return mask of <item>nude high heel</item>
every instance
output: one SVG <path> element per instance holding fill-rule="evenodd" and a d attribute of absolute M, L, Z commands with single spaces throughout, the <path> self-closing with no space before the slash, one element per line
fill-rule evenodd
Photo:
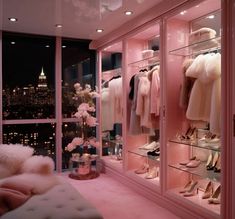
<path fill-rule="evenodd" d="M 220 199 L 221 189 L 221 185 L 219 185 L 214 192 L 211 197 L 208 201 L 209 204 L 220 204 Z"/>
<path fill-rule="evenodd" d="M 197 181 L 193 181 L 195 182 L 192 182 L 188 190 L 189 191 L 187 191 L 182 195 L 185 197 L 189 197 L 195 195 L 197 193 L 198 185 L 197 187 L 198 182 Z"/>
<path fill-rule="evenodd" d="M 210 180 L 206 187 L 205 191 L 202 197 L 202 199 L 207 199 L 211 197 L 213 193 L 213 185 L 211 181 Z"/>

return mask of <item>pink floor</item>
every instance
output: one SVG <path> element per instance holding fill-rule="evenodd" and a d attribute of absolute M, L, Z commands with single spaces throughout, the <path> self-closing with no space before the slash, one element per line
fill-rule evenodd
<path fill-rule="evenodd" d="M 68 177 L 68 172 L 61 175 L 63 175 L 69 182 L 73 186 L 89 201 L 98 209 L 105 219 L 162 219 L 180 219 L 169 211 L 157 205 L 153 202 L 136 193 L 136 192 L 125 186 L 111 177 L 104 174 L 101 174 L 98 178 L 90 180 L 73 180 Z"/>

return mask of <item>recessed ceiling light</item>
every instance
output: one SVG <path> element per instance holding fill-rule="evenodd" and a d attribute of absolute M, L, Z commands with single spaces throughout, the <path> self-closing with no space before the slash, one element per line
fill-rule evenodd
<path fill-rule="evenodd" d="M 128 16 L 133 14 L 133 12 L 131 11 L 125 11 L 125 15 L 127 15 Z"/>
<path fill-rule="evenodd" d="M 186 12 L 188 11 L 183 11 L 179 13 L 182 15 L 186 14 Z"/>
<path fill-rule="evenodd" d="M 47 45 L 44 47 L 48 48 L 51 46 Z"/>
<path fill-rule="evenodd" d="M 210 15 L 206 17 L 209 19 L 214 19 L 215 17 L 215 15 Z"/>
<path fill-rule="evenodd" d="M 101 29 L 96 29 L 97 34 L 98 33 L 101 33 L 105 30 Z"/>
<path fill-rule="evenodd" d="M 55 25 L 57 28 L 61 28 L 63 26 L 61 24 L 57 24 Z"/>
<path fill-rule="evenodd" d="M 66 48 L 66 46 L 64 45 L 62 45 L 62 48 Z"/>
<path fill-rule="evenodd" d="M 10 43 L 13 45 L 16 43 L 13 41 Z"/>
<path fill-rule="evenodd" d="M 7 18 L 12 22 L 15 22 L 19 19 L 12 17 L 11 18 Z"/>

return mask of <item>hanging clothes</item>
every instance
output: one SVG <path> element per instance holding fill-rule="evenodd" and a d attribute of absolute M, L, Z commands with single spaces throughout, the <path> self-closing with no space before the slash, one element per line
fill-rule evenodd
<path fill-rule="evenodd" d="M 187 110 L 186 113 L 186 117 L 191 120 L 200 120 L 205 121 L 210 123 L 210 131 L 216 134 L 220 134 L 220 116 L 221 94 L 221 85 L 220 81 L 221 71 L 221 56 L 219 53 L 215 54 L 210 52 L 209 54 L 197 56 L 186 72 L 186 76 L 196 78 L 195 82 L 192 89 Z"/>

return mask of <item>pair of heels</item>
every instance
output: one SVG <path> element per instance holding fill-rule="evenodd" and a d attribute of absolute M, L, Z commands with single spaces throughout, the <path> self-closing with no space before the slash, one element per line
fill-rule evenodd
<path fill-rule="evenodd" d="M 213 185 L 211 181 L 209 181 L 206 187 L 206 189 L 202 197 L 202 199 L 208 199 L 208 203 L 211 204 L 220 204 L 220 199 L 221 189 L 221 185 L 218 186 L 214 192 L 213 189 Z"/>
<path fill-rule="evenodd" d="M 214 170 L 214 172 L 221 172 L 221 157 L 219 153 L 220 152 L 215 152 L 214 157 L 211 152 L 210 155 L 209 154 L 208 159 L 206 165 L 206 169 L 209 170 Z"/>
<path fill-rule="evenodd" d="M 141 166 L 141 167 L 134 171 L 136 174 L 143 174 L 148 172 L 149 170 L 149 164 L 145 163 Z"/>
<path fill-rule="evenodd" d="M 152 150 L 156 149 L 160 147 L 159 142 L 153 141 L 154 142 L 144 144 L 144 145 L 139 147 L 139 149 L 148 150 Z"/>
<path fill-rule="evenodd" d="M 191 140 L 195 139 L 196 128 L 189 127 L 186 132 L 185 134 L 178 135 L 178 134 L 176 135 L 177 139 L 182 141 L 187 140 Z"/>
<path fill-rule="evenodd" d="M 195 195 L 197 192 L 198 194 L 198 182 L 193 180 L 190 180 L 184 187 L 183 189 L 178 192 L 182 194 L 183 194 L 184 197 L 189 197 Z"/>
<path fill-rule="evenodd" d="M 188 160 L 184 161 L 182 161 L 178 164 L 182 165 L 186 165 L 184 166 L 191 168 L 195 168 L 199 166 L 201 162 L 200 159 L 197 159 L 196 156 L 194 156 Z"/>

